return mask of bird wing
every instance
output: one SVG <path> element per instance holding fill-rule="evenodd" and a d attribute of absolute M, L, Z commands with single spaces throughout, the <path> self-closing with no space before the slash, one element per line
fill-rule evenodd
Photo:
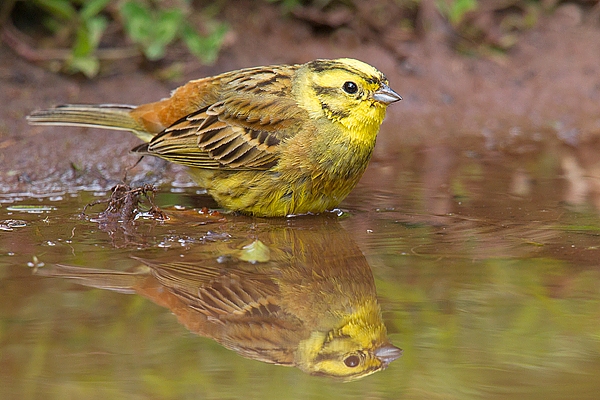
<path fill-rule="evenodd" d="M 224 269 L 208 266 L 202 266 L 192 263 L 179 262 L 175 263 L 155 263 L 149 260 L 137 259 L 151 268 L 153 276 L 165 287 L 189 306 L 205 315 L 213 320 L 221 320 L 230 318 L 249 317 L 257 317 L 262 318 L 278 312 L 280 307 L 275 304 L 275 299 L 279 294 L 279 287 L 268 275 L 261 273 L 252 273 L 237 269 Z"/>
<path fill-rule="evenodd" d="M 279 158 L 280 144 L 300 131 L 308 119 L 308 113 L 298 105 L 291 93 L 291 73 L 275 67 L 264 67 L 260 69 L 250 69 L 220 77 L 220 96 L 212 104 L 206 105 L 178 120 L 156 136 L 148 143 L 133 150 L 156 155 L 171 161 L 197 168 L 244 170 L 251 169 L 265 170 L 276 164 Z"/>
<path fill-rule="evenodd" d="M 281 295 L 279 287 L 272 276 L 257 270 L 247 271 L 238 268 L 228 269 L 180 262 L 164 264 L 157 264 L 139 259 L 149 266 L 155 278 L 184 304 L 191 309 L 203 315 L 216 329 L 205 328 L 194 330 L 195 325 L 190 324 L 188 328 L 201 334 L 209 336 L 225 346 L 247 357 L 271 363 L 290 365 L 294 363 L 294 352 L 300 340 L 304 339 L 308 334 L 302 320 L 286 311 L 281 305 Z"/>

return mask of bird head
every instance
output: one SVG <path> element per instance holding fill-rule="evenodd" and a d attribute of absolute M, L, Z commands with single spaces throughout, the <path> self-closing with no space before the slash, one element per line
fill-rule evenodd
<path fill-rule="evenodd" d="M 374 140 L 380 125 L 383 121 L 388 104 L 401 100 L 400 96 L 390 88 L 388 80 L 380 71 L 368 64 L 354 59 L 343 58 L 334 60 L 317 59 L 304 65 L 300 74 L 295 88 L 301 104 L 313 118 L 324 118 L 342 125 L 350 131 L 369 136 L 363 139 Z"/>
<path fill-rule="evenodd" d="M 394 346 L 388 341 L 386 329 L 381 319 L 380 309 L 376 301 L 367 300 L 354 311 L 341 318 L 341 324 L 337 324 L 334 328 L 328 331 L 315 330 L 308 338 L 300 343 L 296 355 L 296 361 L 298 366 L 307 373 L 337 378 L 343 381 L 352 381 L 366 376 L 386 368 L 393 361 L 402 356 L 402 349 Z"/>

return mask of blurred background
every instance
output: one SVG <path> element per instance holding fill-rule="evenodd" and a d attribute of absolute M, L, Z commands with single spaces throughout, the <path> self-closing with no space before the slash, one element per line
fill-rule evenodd
<path fill-rule="evenodd" d="M 14 191 L 19 184 L 35 181 L 34 189 L 47 180 L 95 166 L 111 175 L 120 171 L 136 139 L 117 133 L 90 134 L 84 131 L 27 127 L 23 117 L 33 109 L 64 103 L 112 103 L 139 104 L 166 97 L 171 90 L 190 80 L 248 66 L 284 63 L 302 63 L 316 58 L 355 57 L 375 66 L 386 74 L 393 88 L 405 98 L 403 102 L 390 108 L 376 151 L 376 160 L 396 158 L 403 146 L 442 144 L 461 147 L 456 137 L 471 137 L 484 140 L 487 149 L 519 148 L 514 142 L 556 138 L 570 147 L 593 140 L 600 131 L 598 104 L 600 97 L 600 6 L 597 1 L 449 0 L 302 1 L 298 0 L 224 1 L 5 0 L 1 7 L 2 44 L 0 48 L 0 79 L 2 83 L 0 118 L 0 181 L 3 192 Z M 44 168 L 37 168 L 39 160 L 44 160 Z"/>

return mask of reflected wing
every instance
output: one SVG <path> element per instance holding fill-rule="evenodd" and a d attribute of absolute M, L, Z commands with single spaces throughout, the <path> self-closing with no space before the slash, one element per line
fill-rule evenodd
<path fill-rule="evenodd" d="M 247 357 L 267 362 L 291 366 L 294 362 L 294 352 L 300 340 L 306 337 L 306 328 L 301 320 L 280 307 L 281 297 L 278 285 L 267 275 L 242 271 L 238 269 L 228 271 L 210 267 L 206 268 L 191 263 L 174 263 L 155 265 L 145 260 L 140 260 L 150 267 L 155 278 L 188 307 L 205 316 L 207 321 L 220 327 L 216 330 L 202 329 L 223 345 Z M 190 329 L 194 329 L 193 324 L 187 324 Z"/>
<path fill-rule="evenodd" d="M 189 306 L 205 315 L 213 321 L 219 321 L 244 318 L 254 318 L 273 317 L 281 311 L 277 303 L 280 288 L 268 275 L 247 273 L 237 269 L 233 271 L 221 270 L 211 267 L 203 267 L 189 263 L 179 263 L 155 264 L 147 260 L 138 259 L 151 268 L 153 276 L 164 286 Z"/>

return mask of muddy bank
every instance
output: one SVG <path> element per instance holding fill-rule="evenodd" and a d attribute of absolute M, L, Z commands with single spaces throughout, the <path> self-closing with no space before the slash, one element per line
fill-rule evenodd
<path fill-rule="evenodd" d="M 452 51 L 440 35 L 433 33 L 400 44 L 402 57 L 392 53 L 376 40 L 360 41 L 350 35 L 327 35 L 311 30 L 303 21 L 281 18 L 277 9 L 265 4 L 250 4 L 243 8 L 225 10 L 225 17 L 231 28 L 229 43 L 214 66 L 203 67 L 191 58 L 181 58 L 184 74 L 178 81 L 165 83 L 154 77 L 155 70 L 136 68 L 135 59 L 112 65 L 102 77 L 91 81 L 76 77 L 59 76 L 21 60 L 5 44 L 0 47 L 0 172 L 0 193 L 44 193 L 82 188 L 106 189 L 123 179 L 126 167 L 134 165 L 137 158 L 128 152 L 138 141 L 127 133 L 76 128 L 30 127 L 23 118 L 33 109 L 64 103 L 113 103 L 140 104 L 167 96 L 171 90 L 187 80 L 242 67 L 275 63 L 295 63 L 317 58 L 352 57 L 371 63 L 387 74 L 393 88 L 403 96 L 403 101 L 390 107 L 388 117 L 382 128 L 375 156 L 378 161 L 398 157 L 398 149 L 405 146 L 446 145 L 459 148 L 463 136 L 484 138 L 485 150 L 506 149 L 517 137 L 538 140 L 558 137 L 569 144 L 577 145 L 600 133 L 600 29 L 598 25 L 567 17 L 561 11 L 544 18 L 535 29 L 522 33 L 516 46 L 504 55 L 486 59 L 464 56 Z M 189 181 L 182 168 L 148 157 L 128 172 L 128 179 L 155 182 L 178 180 L 184 186 Z"/>

